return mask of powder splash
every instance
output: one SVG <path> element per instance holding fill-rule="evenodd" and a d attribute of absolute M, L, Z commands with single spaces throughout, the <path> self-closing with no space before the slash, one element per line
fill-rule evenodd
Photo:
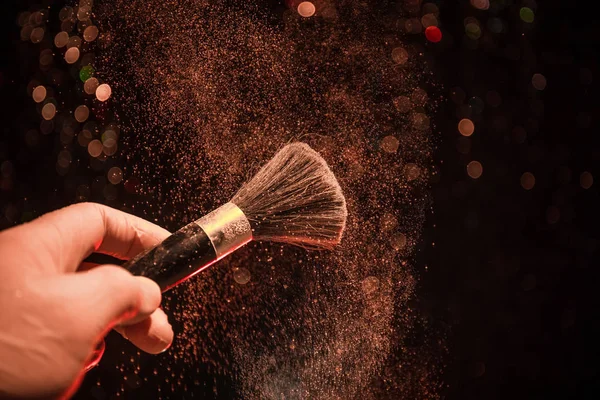
<path fill-rule="evenodd" d="M 158 221 L 175 229 L 223 204 L 284 144 L 296 140 L 305 141 L 327 160 L 343 188 L 348 204 L 349 218 L 343 244 L 333 252 L 312 252 L 278 244 L 256 243 L 246 247 L 175 290 L 165 307 L 180 323 L 178 340 L 154 373 L 168 378 L 159 390 L 168 397 L 204 390 L 206 375 L 226 376 L 238 397 L 246 399 L 437 398 L 438 381 L 426 340 L 415 340 L 415 335 L 426 334 L 426 324 L 409 305 L 416 285 L 411 263 L 429 205 L 428 182 L 432 173 L 432 135 L 428 115 L 435 105 L 419 85 L 426 81 L 417 51 L 401 43 L 401 37 L 387 26 L 386 19 L 374 15 L 368 2 L 341 1 L 318 4 L 317 15 L 307 20 L 291 9 L 273 14 L 262 1 L 118 0 L 98 2 L 94 5 L 101 30 L 110 34 L 96 68 L 110 85 L 128 160 L 124 175 L 137 198 L 131 207 L 157 217 Z M 392 51 L 401 45 L 406 51 L 402 63 L 395 62 Z M 189 377 L 195 375 L 199 378 L 191 386 Z"/>

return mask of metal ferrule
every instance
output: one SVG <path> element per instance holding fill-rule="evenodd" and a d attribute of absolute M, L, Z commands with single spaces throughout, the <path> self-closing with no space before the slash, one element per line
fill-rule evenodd
<path fill-rule="evenodd" d="M 215 250 L 218 260 L 252 240 L 252 232 L 250 224 L 248 220 L 240 208 L 232 203 L 227 203 L 194 222 L 202 228 L 209 238 Z"/>

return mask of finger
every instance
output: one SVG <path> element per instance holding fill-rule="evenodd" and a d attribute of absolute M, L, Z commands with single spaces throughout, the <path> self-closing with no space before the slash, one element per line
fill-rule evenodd
<path fill-rule="evenodd" d="M 96 267 L 100 265 L 100 264 L 88 262 L 82 262 L 79 267 L 78 270 L 80 272 L 84 272 Z"/>
<path fill-rule="evenodd" d="M 64 272 L 73 272 L 87 256 L 94 252 L 104 253 L 122 259 L 129 259 L 146 249 L 154 246 L 169 236 L 169 232 L 158 226 L 135 216 L 96 203 L 80 203 L 45 215 L 27 224 L 14 228 L 13 234 L 27 237 L 29 242 L 33 242 L 38 251 L 45 251 L 54 257 L 53 262 Z"/>
<path fill-rule="evenodd" d="M 124 326 L 123 325 L 113 328 L 140 349 L 151 354 L 158 354 L 163 352 L 171 346 L 174 335 L 172 327 L 168 321 L 167 315 L 159 307 L 151 316 L 136 324 Z"/>
<path fill-rule="evenodd" d="M 64 276 L 64 291 L 72 302 L 67 310 L 76 316 L 78 326 L 72 328 L 80 329 L 82 334 L 89 335 L 91 339 L 97 340 L 99 336 L 106 334 L 115 325 L 131 320 L 136 321 L 145 319 L 157 309 L 161 300 L 161 292 L 157 284 L 147 278 L 141 277 L 135 277 L 123 268 L 116 266 L 102 265 L 87 271 Z"/>

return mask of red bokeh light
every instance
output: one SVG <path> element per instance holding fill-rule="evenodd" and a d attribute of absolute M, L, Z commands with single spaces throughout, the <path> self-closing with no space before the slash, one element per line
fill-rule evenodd
<path fill-rule="evenodd" d="M 425 29 L 425 35 L 427 39 L 431 42 L 436 43 L 441 41 L 442 37 L 442 33 L 440 29 L 436 26 L 430 26 Z"/>

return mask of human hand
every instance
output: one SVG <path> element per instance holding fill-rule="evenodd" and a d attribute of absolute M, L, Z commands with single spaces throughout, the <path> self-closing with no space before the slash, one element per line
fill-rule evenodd
<path fill-rule="evenodd" d="M 137 217 L 98 204 L 82 203 L 47 214 L 29 223 L 0 232 L 0 398 L 45 398 L 68 397 L 74 393 L 83 378 L 85 365 L 89 361 L 95 347 L 113 327 L 141 349 L 150 353 L 158 353 L 167 349 L 172 342 L 173 332 L 166 315 L 159 307 L 161 295 L 158 285 L 145 277 L 135 277 L 121 267 L 105 265 L 99 266 L 81 264 L 94 251 L 126 260 L 166 239 L 170 232 Z"/>

